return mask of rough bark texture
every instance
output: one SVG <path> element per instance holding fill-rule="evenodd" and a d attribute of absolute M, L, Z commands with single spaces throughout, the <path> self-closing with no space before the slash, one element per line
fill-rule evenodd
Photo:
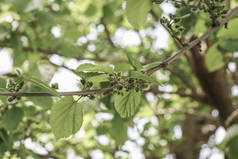
<path fill-rule="evenodd" d="M 234 107 L 232 105 L 232 101 L 230 92 L 228 86 L 226 70 L 226 68 L 224 67 L 218 70 L 211 73 L 209 73 L 205 65 L 205 61 L 204 54 L 200 53 L 200 48 L 201 47 L 197 46 L 192 49 L 191 50 L 191 58 L 193 62 L 194 66 L 192 67 L 193 71 L 197 78 L 199 82 L 201 87 L 208 98 L 212 104 L 213 107 L 219 110 L 220 116 L 223 121 L 225 121 L 230 114 L 234 111 Z"/>
<path fill-rule="evenodd" d="M 219 111 L 219 116 L 222 122 L 223 127 L 226 120 L 232 113 L 235 109 L 232 103 L 232 99 L 231 94 L 229 88 L 227 77 L 227 70 L 226 66 L 216 71 L 210 73 L 207 69 L 205 63 L 205 52 L 201 52 L 200 47 L 201 46 L 197 46 L 191 49 L 191 54 L 186 56 L 191 68 L 201 87 L 205 95 L 206 103 L 210 103 L 211 106 Z M 202 127 L 207 122 L 202 120 L 198 119 L 198 116 L 192 115 L 186 115 L 185 119 L 182 126 L 183 134 L 184 139 L 183 146 L 178 147 L 175 151 L 176 159 L 199 159 L 199 152 L 201 148 L 201 142 L 203 141 L 206 143 L 208 139 L 211 134 L 206 134 L 202 133 Z M 211 45 L 208 43 L 207 41 L 207 45 Z M 234 80 L 234 74 L 233 77 Z"/>
<path fill-rule="evenodd" d="M 182 128 L 184 139 L 183 145 L 178 145 L 175 149 L 176 159 L 199 159 L 200 149 L 202 144 L 206 143 L 212 133 L 214 133 L 215 127 L 214 123 L 211 121 L 207 120 L 203 118 L 197 118 L 199 117 L 195 114 L 186 114 L 185 120 L 183 121 Z"/>

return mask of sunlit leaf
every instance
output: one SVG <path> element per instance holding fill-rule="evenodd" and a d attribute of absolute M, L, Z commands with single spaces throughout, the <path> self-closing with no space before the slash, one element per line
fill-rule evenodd
<path fill-rule="evenodd" d="M 65 97 L 53 105 L 52 110 L 51 108 L 50 122 L 52 130 L 56 138 L 58 139 L 62 138 L 67 137 L 76 133 L 81 128 L 83 120 L 83 107 L 84 103 L 78 103 L 72 98 L 74 97 Z"/>
<path fill-rule="evenodd" d="M 37 86 L 43 89 L 47 92 L 51 94 L 56 96 L 61 97 L 60 95 L 55 89 L 51 88 L 48 84 L 33 77 L 25 76 L 23 76 L 24 80 L 28 81 Z"/>
<path fill-rule="evenodd" d="M 238 18 L 237 18 L 230 20 L 228 24 L 228 29 L 225 29 L 224 27 L 220 29 L 220 30 L 217 35 L 218 38 L 229 39 L 237 39 L 238 37 L 237 33 L 237 29 L 235 28 L 238 28 Z"/>
<path fill-rule="evenodd" d="M 141 93 L 139 92 L 134 91 L 136 90 L 132 90 L 130 91 L 123 91 L 123 95 L 115 95 L 114 103 L 116 111 L 119 113 L 122 118 L 126 118 L 133 117 L 138 110 L 140 106 L 141 102 Z"/>
<path fill-rule="evenodd" d="M 207 68 L 210 72 L 212 72 L 223 67 L 224 65 L 222 54 L 220 52 L 217 48 L 217 44 L 214 44 L 207 52 L 205 56 L 205 61 Z"/>
<path fill-rule="evenodd" d="M 88 63 L 84 64 L 83 64 L 79 66 L 76 70 L 77 71 L 81 72 L 80 71 L 96 72 L 102 72 L 109 73 L 113 73 L 113 68 L 111 66 L 105 65 L 96 65 Z"/>
<path fill-rule="evenodd" d="M 151 10 L 152 6 L 152 1 L 150 0 L 128 0 L 126 6 L 126 14 L 129 22 L 136 28 L 140 28 L 145 22 L 147 17 L 147 13 Z"/>
<path fill-rule="evenodd" d="M 134 78 L 140 79 L 145 81 L 146 82 L 155 83 L 153 84 L 158 84 L 160 83 L 156 80 L 157 79 L 152 76 L 149 76 L 141 72 L 137 71 L 130 71 L 129 73 L 129 77 Z"/>
<path fill-rule="evenodd" d="M 135 70 L 141 70 L 143 67 L 138 60 L 137 60 L 129 53 L 127 53 L 127 57 L 130 64 L 132 65 Z"/>

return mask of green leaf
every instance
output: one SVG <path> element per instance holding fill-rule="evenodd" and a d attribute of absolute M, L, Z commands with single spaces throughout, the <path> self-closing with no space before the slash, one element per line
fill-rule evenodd
<path fill-rule="evenodd" d="M 237 158 L 238 150 L 238 126 L 237 124 L 235 125 L 231 126 L 233 127 L 228 128 L 226 136 L 224 140 L 220 146 L 221 148 L 225 150 L 225 152 L 229 159 L 235 159 Z"/>
<path fill-rule="evenodd" d="M 127 57 L 129 62 L 133 67 L 134 69 L 139 71 L 139 69 L 140 71 L 143 67 L 140 62 L 135 59 L 130 53 L 127 53 Z"/>
<path fill-rule="evenodd" d="M 116 110 L 120 115 L 122 118 L 126 118 L 133 117 L 138 110 L 140 106 L 141 100 L 141 93 L 139 92 L 134 91 L 136 90 L 132 90 L 128 92 L 127 91 L 123 91 L 123 96 L 121 95 L 115 95 L 114 104 Z"/>
<path fill-rule="evenodd" d="M 25 76 L 23 76 L 24 80 L 28 81 L 37 86 L 43 89 L 47 92 L 51 94 L 56 96 L 61 97 L 59 93 L 54 89 L 49 86 L 49 85 L 44 82 L 37 79 L 33 77 Z"/>
<path fill-rule="evenodd" d="M 228 22 L 228 29 L 225 29 L 224 27 L 218 32 L 217 36 L 220 40 L 220 38 L 227 39 L 237 39 L 238 37 L 237 31 L 238 25 L 238 18 L 234 19 L 233 19 Z"/>
<path fill-rule="evenodd" d="M 114 63 L 114 68 L 115 72 L 129 72 L 127 71 L 131 70 L 131 65 L 127 63 L 116 63 L 115 65 Z"/>
<path fill-rule="evenodd" d="M 156 80 L 157 79 L 152 76 L 149 76 L 145 74 L 141 73 L 143 72 L 135 71 L 130 71 L 129 73 L 129 77 L 133 78 L 137 78 L 145 81 L 148 82 L 156 84 L 158 84 L 160 83 Z"/>
<path fill-rule="evenodd" d="M 0 88 L 6 88 L 6 85 L 7 83 L 5 79 L 0 77 Z"/>
<path fill-rule="evenodd" d="M 2 121 L 1 123 L 3 127 L 11 131 L 17 128 L 17 127 L 21 121 L 23 117 L 24 113 L 21 108 L 16 107 L 12 107 L 14 108 L 9 109 L 3 114 Z"/>
<path fill-rule="evenodd" d="M 8 91 L 6 87 L 7 83 L 7 81 L 3 78 L 0 77 L 0 91 Z"/>
<path fill-rule="evenodd" d="M 148 70 L 159 65 L 160 63 L 161 65 L 161 61 L 155 61 L 157 62 L 153 62 L 144 66 L 144 70 Z"/>
<path fill-rule="evenodd" d="M 84 14 L 89 17 L 94 16 L 97 12 L 97 5 L 95 3 L 91 3 L 88 7 L 86 11 L 85 10 Z"/>
<path fill-rule="evenodd" d="M 238 51 L 238 44 L 237 46 L 238 42 L 238 38 L 236 39 L 221 39 L 218 41 L 219 45 L 219 47 L 220 47 L 226 51 L 230 52 L 234 52 Z"/>
<path fill-rule="evenodd" d="M 90 77 L 89 76 L 88 80 L 94 83 L 98 83 L 108 81 L 108 75 L 106 74 L 101 74 L 101 75 Z"/>
<path fill-rule="evenodd" d="M 178 16 L 181 18 L 181 23 L 180 21 L 181 26 L 183 26 L 185 30 L 182 33 L 183 35 L 187 33 L 187 32 L 191 30 L 192 26 L 193 28 L 197 20 L 198 16 L 198 14 L 196 14 L 193 12 L 192 12 L 190 7 L 185 6 L 183 7 L 179 7 L 181 8 L 177 9 L 176 14 Z"/>
<path fill-rule="evenodd" d="M 7 30 L 5 26 L 0 25 L 0 39 L 2 39 L 6 36 L 8 31 Z"/>
<path fill-rule="evenodd" d="M 34 10 L 36 10 L 40 7 L 42 6 L 43 2 L 43 0 L 31 0 L 29 4 L 27 6 L 24 11 L 26 12 L 30 12 Z"/>
<path fill-rule="evenodd" d="M 112 73 L 114 72 L 112 67 L 111 67 L 107 65 L 96 65 L 88 63 L 84 64 L 83 64 L 79 66 L 76 70 L 77 73 L 77 71 L 79 72 L 83 71 L 94 72 L 101 72 L 108 73 Z"/>
<path fill-rule="evenodd" d="M 79 55 L 80 54 L 79 51 L 76 46 L 67 41 L 61 40 L 59 40 L 58 43 L 57 48 L 59 49 L 59 53 L 64 56 L 67 57 L 75 57 Z"/>
<path fill-rule="evenodd" d="M 19 12 L 23 12 L 30 2 L 32 0 L 13 0 L 12 3 L 12 9 Z"/>
<path fill-rule="evenodd" d="M 42 107 L 42 108 L 47 109 L 51 108 L 51 107 L 53 103 L 53 99 L 50 97 L 26 97 L 33 102 L 35 104 Z M 33 86 L 30 87 L 29 92 L 35 92 L 44 93 L 45 91 L 45 90 L 39 87 L 33 85 Z"/>
<path fill-rule="evenodd" d="M 158 17 L 159 18 L 160 18 L 163 12 L 163 11 L 160 7 L 159 5 L 155 4 L 153 4 L 152 8 L 154 12 L 155 12 Z M 159 0 L 161 1 L 157 3 L 162 3 L 163 1 L 164 0 Z"/>
<path fill-rule="evenodd" d="M 234 140 L 232 140 L 226 145 L 225 152 L 228 157 L 228 159 L 237 159 L 238 149 L 238 143 L 237 145 L 238 141 L 238 136 L 237 136 L 232 139 Z"/>
<path fill-rule="evenodd" d="M 212 72 L 223 67 L 224 65 L 223 59 L 222 55 L 217 48 L 217 44 L 215 44 L 211 47 L 210 47 L 205 56 L 205 63 L 209 72 Z"/>
<path fill-rule="evenodd" d="M 110 3 L 103 6 L 103 17 L 107 20 L 109 20 L 113 18 L 114 16 L 114 9 L 112 5 L 112 3 Z"/>
<path fill-rule="evenodd" d="M 53 24 L 54 22 L 54 15 L 49 11 L 40 11 L 42 12 L 38 12 L 37 15 L 39 25 L 45 25 L 49 26 Z"/>
<path fill-rule="evenodd" d="M 238 136 L 238 124 L 236 124 L 232 126 L 227 129 L 227 133 L 225 138 L 223 142 L 227 143 L 228 142 L 234 138 L 234 137 Z"/>
<path fill-rule="evenodd" d="M 36 114 L 37 110 L 38 109 L 34 106 L 25 106 L 24 108 L 23 106 L 24 115 L 28 117 L 33 116 Z"/>
<path fill-rule="evenodd" d="M 151 10 L 152 6 L 152 1 L 150 0 L 128 0 L 126 6 L 126 15 L 128 19 L 128 20 L 135 28 L 139 29 L 145 22 L 147 17 L 147 13 Z"/>
<path fill-rule="evenodd" d="M 12 143 L 11 139 L 10 138 L 10 137 L 5 129 L 1 128 L 0 129 L 0 157 L 2 158 L 4 157 L 1 157 L 1 152 L 4 152 L 11 149 Z"/>
<path fill-rule="evenodd" d="M 120 117 L 117 113 L 112 121 L 111 129 L 109 129 L 109 132 L 112 138 L 115 139 L 116 143 L 116 145 L 121 146 L 122 146 L 127 139 L 128 138 L 127 133 L 127 127 L 126 123 L 124 123 L 121 117 Z"/>
<path fill-rule="evenodd" d="M 80 72 L 73 70 L 73 74 L 74 73 L 78 76 L 85 80 L 86 80 L 91 77 L 100 76 L 98 75 L 102 75 L 105 73 L 91 72 Z"/>
<path fill-rule="evenodd" d="M 14 66 L 16 67 L 20 67 L 24 62 L 27 58 L 27 53 L 25 52 L 20 51 L 19 49 L 15 49 L 14 52 Z"/>
<path fill-rule="evenodd" d="M 197 22 L 194 28 L 194 35 L 199 36 L 200 36 L 207 31 L 206 22 L 206 20 L 201 18 L 200 17 L 197 21 Z"/>
<path fill-rule="evenodd" d="M 65 97 L 53 105 L 52 110 L 51 108 L 50 122 L 52 129 L 53 132 L 56 138 L 58 139 L 70 136 L 71 135 L 76 133 L 81 128 L 83 121 L 83 107 L 84 103 L 78 103 L 72 98 L 74 97 Z"/>

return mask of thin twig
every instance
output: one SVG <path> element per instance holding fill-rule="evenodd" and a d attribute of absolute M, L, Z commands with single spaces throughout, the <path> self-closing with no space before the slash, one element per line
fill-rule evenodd
<path fill-rule="evenodd" d="M 116 47 L 111 38 L 111 34 L 105 22 L 104 18 L 101 18 L 101 23 L 104 27 L 105 32 L 107 37 L 107 39 L 110 45 L 114 48 L 116 48 Z"/>
<path fill-rule="evenodd" d="M 179 48 L 183 48 L 183 42 L 176 38 L 177 37 L 172 36 L 172 34 L 170 30 L 165 24 L 161 23 L 160 23 L 163 27 L 171 36 L 176 44 Z M 151 12 L 150 12 L 153 17 L 156 21 L 159 21 L 159 18 L 155 11 L 152 9 Z"/>
<path fill-rule="evenodd" d="M 71 96 L 75 95 L 82 96 L 92 95 L 99 94 L 106 94 L 115 89 L 117 89 L 123 86 L 119 85 L 114 85 L 114 86 L 102 89 L 92 90 L 79 91 L 65 92 L 57 92 L 61 95 L 59 96 Z M 0 96 L 17 96 L 21 97 L 22 96 L 29 97 L 33 96 L 31 97 L 38 96 L 55 96 L 49 93 L 32 93 L 16 92 L 0 92 Z"/>
<path fill-rule="evenodd" d="M 238 109 L 236 109 L 236 110 L 232 112 L 232 113 L 227 119 L 225 122 L 225 124 L 228 128 L 229 124 L 230 126 L 232 122 L 236 119 L 237 119 L 238 115 Z"/>
<path fill-rule="evenodd" d="M 226 0 L 228 10 L 229 8 L 230 10 L 231 4 L 230 0 Z"/>

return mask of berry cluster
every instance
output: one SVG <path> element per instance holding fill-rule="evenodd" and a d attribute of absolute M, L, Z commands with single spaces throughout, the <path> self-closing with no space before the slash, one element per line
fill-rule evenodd
<path fill-rule="evenodd" d="M 58 83 L 53 83 L 52 85 L 51 83 L 51 88 L 55 89 L 59 89 L 59 87 Z"/>
<path fill-rule="evenodd" d="M 84 80 L 85 79 L 81 79 L 80 81 L 83 86 L 83 89 L 88 90 L 91 88 L 92 88 L 93 84 L 93 82 Z M 82 95 L 83 97 L 87 97 L 92 100 L 96 98 L 95 97 L 94 95 Z"/>
<path fill-rule="evenodd" d="M 19 80 L 15 79 L 17 80 L 9 79 L 7 83 L 7 89 L 11 92 L 19 92 L 20 88 L 21 90 L 24 84 L 24 81 L 17 79 Z M 21 98 L 19 97 L 13 96 L 7 99 L 9 100 L 7 101 L 11 102 L 16 99 L 18 100 Z"/>
<path fill-rule="evenodd" d="M 85 79 L 81 79 L 80 81 L 81 83 L 84 87 L 84 89 L 89 89 L 93 86 L 93 82 L 84 80 Z"/>
<path fill-rule="evenodd" d="M 111 86 L 118 85 L 122 86 L 120 87 L 118 87 L 115 91 L 114 89 L 113 93 L 121 95 L 123 95 L 122 91 L 120 91 L 124 88 L 127 92 L 134 89 L 137 93 L 138 92 L 147 87 L 148 87 L 148 86 L 144 80 L 135 78 L 131 78 L 123 76 L 121 76 L 121 73 L 116 73 L 114 74 L 109 74 L 109 78 L 108 79 L 110 83 Z"/>
<path fill-rule="evenodd" d="M 171 14 L 169 16 L 170 19 L 168 19 L 164 17 L 161 18 L 160 21 L 162 25 L 166 26 L 167 30 L 170 32 L 171 36 L 177 40 L 177 42 L 181 42 L 182 41 L 179 37 L 179 35 L 181 35 L 185 29 L 181 23 L 183 18 L 185 18 L 190 15 L 181 16 L 183 17 Z"/>
<path fill-rule="evenodd" d="M 125 80 L 126 84 L 124 88 L 126 89 L 126 91 L 132 90 L 133 89 L 137 92 L 138 92 L 147 87 L 148 86 L 145 81 L 140 79 L 134 78 L 129 78 Z"/>
<path fill-rule="evenodd" d="M 202 11 L 209 14 L 212 22 L 212 26 L 218 26 L 219 24 L 219 20 L 220 18 L 224 18 L 228 11 L 224 0 L 206 0 L 190 1 L 186 2 L 185 0 L 177 1 L 179 0 L 172 0 L 177 8 L 180 8 L 186 6 L 190 7 L 192 10 L 193 11 Z"/>

